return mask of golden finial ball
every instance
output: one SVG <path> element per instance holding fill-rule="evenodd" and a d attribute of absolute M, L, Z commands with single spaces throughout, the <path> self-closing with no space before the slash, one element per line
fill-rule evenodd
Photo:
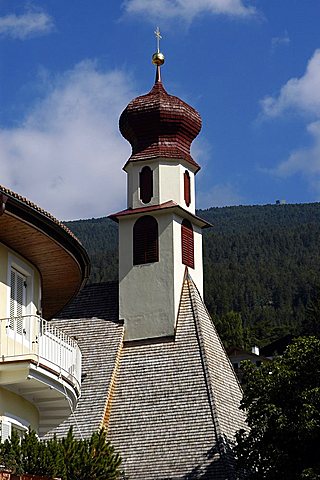
<path fill-rule="evenodd" d="M 152 63 L 155 65 L 159 66 L 164 64 L 165 59 L 164 55 L 160 52 L 157 52 L 153 54 L 152 59 Z"/>

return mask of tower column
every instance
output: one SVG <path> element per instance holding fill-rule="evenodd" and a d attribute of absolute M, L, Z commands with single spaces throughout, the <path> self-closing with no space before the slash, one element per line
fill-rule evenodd
<path fill-rule="evenodd" d="M 131 143 L 132 153 L 124 167 L 128 178 L 127 201 L 128 209 L 110 216 L 119 223 L 119 277 L 120 317 L 124 319 L 126 328 L 125 340 L 133 340 L 174 336 L 185 269 L 188 268 L 201 296 L 203 287 L 202 252 L 202 228 L 209 225 L 195 215 L 195 176 L 200 168 L 190 154 L 191 143 L 201 130 L 201 119 L 199 113 L 177 97 L 168 94 L 161 83 L 160 67 L 164 62 L 164 55 L 158 50 L 153 56 L 153 62 L 156 66 L 156 81 L 150 92 L 131 101 L 121 115 L 119 124 L 122 135 Z"/>

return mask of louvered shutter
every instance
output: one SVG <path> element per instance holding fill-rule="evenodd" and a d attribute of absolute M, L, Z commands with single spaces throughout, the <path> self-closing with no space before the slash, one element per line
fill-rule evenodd
<path fill-rule="evenodd" d="M 10 315 L 9 326 L 11 329 L 15 329 L 17 334 L 22 335 L 23 331 L 23 315 L 25 315 L 26 295 L 26 277 L 12 267 L 11 271 L 10 300 Z"/>
<path fill-rule="evenodd" d="M 145 166 L 141 171 L 139 175 L 140 175 L 140 198 L 143 203 L 149 203 L 153 196 L 153 173 L 149 166 Z"/>
<path fill-rule="evenodd" d="M 194 269 L 194 234 L 192 226 L 189 221 L 185 219 L 182 223 L 181 228 L 181 232 L 182 254 L 182 263 Z"/>
<path fill-rule="evenodd" d="M 1 428 L 0 438 L 2 443 L 6 440 L 11 436 L 11 425 L 10 423 L 3 420 L 0 420 L 0 430 Z"/>
<path fill-rule="evenodd" d="M 184 198 L 187 206 L 188 208 L 191 202 L 191 195 L 190 180 L 190 176 L 188 171 L 185 171 L 184 176 Z"/>
<path fill-rule="evenodd" d="M 15 301 L 16 281 L 16 276 L 15 272 L 12 268 L 11 271 L 11 275 L 10 294 L 10 315 L 9 326 L 13 331 L 14 327 L 15 307 Z"/>
<path fill-rule="evenodd" d="M 155 218 L 150 216 L 145 216 L 138 219 L 135 224 L 133 228 L 133 264 L 137 265 L 157 262 L 159 258 L 158 245 L 158 224 Z"/>

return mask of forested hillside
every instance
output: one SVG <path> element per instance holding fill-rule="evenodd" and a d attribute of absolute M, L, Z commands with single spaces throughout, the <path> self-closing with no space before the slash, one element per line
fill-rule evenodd
<path fill-rule="evenodd" d="M 226 344 L 234 344 L 247 347 L 255 343 L 261 346 L 287 333 L 312 333 L 317 327 L 313 319 L 320 287 L 319 275 L 320 269 L 320 203 L 285 205 L 246 206 L 218 208 L 198 211 L 198 215 L 211 222 L 215 226 L 204 231 L 204 265 L 205 301 Z M 117 227 L 115 223 L 105 218 L 96 219 L 68 222 L 67 226 L 77 235 L 87 249 L 92 261 L 91 282 L 97 282 L 117 279 Z"/>

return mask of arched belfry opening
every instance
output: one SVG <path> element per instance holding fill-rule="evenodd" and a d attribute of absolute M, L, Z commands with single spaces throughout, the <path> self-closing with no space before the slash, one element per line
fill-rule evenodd
<path fill-rule="evenodd" d="M 141 201 L 145 204 L 150 202 L 153 196 L 153 172 L 149 166 L 144 166 L 140 172 L 139 176 L 140 196 Z"/>
<path fill-rule="evenodd" d="M 156 219 L 151 216 L 147 215 L 139 218 L 135 223 L 133 229 L 133 265 L 138 265 L 159 262 L 158 229 L 158 223 Z"/>
<path fill-rule="evenodd" d="M 182 263 L 190 268 L 194 268 L 194 234 L 192 225 L 190 221 L 186 219 L 183 219 L 181 227 L 181 235 L 182 257 Z"/>
<path fill-rule="evenodd" d="M 190 175 L 188 171 L 186 170 L 184 173 L 184 199 L 187 207 L 189 207 L 191 202 L 191 190 L 190 179 Z"/>

